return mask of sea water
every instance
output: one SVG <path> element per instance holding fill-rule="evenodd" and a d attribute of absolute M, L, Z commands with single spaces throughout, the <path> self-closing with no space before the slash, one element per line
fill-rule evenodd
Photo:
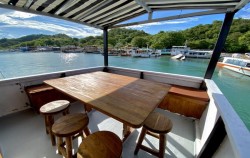
<path fill-rule="evenodd" d="M 69 53 L 55 53 L 51 52 L 47 53 L 40 53 L 0 52 L 0 80 L 4 78 L 12 78 L 26 76 L 59 71 L 76 69 L 99 66 L 104 66 L 104 57 L 100 54 Z M 209 62 L 209 59 L 194 59 L 188 58 L 184 61 L 174 60 L 169 57 L 171 56 L 163 56 L 155 58 L 139 58 L 115 56 L 109 56 L 109 65 L 113 66 L 137 69 L 148 70 L 153 71 L 195 76 L 199 77 L 203 77 Z M 227 98 L 248 128 L 250 131 L 250 77 L 225 69 L 216 68 L 212 79 L 213 79 Z"/>

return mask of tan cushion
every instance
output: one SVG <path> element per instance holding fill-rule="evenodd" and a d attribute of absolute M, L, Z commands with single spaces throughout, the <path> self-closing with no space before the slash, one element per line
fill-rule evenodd
<path fill-rule="evenodd" d="M 63 110 L 67 108 L 68 107 L 70 102 L 66 100 L 56 100 L 58 101 L 53 101 L 48 103 L 44 105 L 40 108 L 40 112 L 46 114 L 58 112 Z"/>
<path fill-rule="evenodd" d="M 184 96 L 195 99 L 200 100 L 207 102 L 209 101 L 209 97 L 206 91 L 193 88 L 190 88 L 178 86 L 171 86 L 170 91 L 169 89 L 169 94 L 174 94 Z"/>

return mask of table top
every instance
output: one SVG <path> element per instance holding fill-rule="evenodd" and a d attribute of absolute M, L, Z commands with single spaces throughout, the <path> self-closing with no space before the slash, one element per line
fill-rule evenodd
<path fill-rule="evenodd" d="M 160 103 L 169 91 L 170 85 L 163 84 L 146 80 L 126 76 L 103 72 L 95 72 L 78 75 L 55 79 L 47 80 L 43 82 L 57 89 L 62 92 L 71 96 L 77 99 L 99 111 L 111 117 L 132 127 L 137 128 L 142 126 L 144 121 L 148 116 Z"/>

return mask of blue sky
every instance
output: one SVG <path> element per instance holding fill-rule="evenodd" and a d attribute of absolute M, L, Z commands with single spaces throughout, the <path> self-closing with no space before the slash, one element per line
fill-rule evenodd
<path fill-rule="evenodd" d="M 47 34 L 51 35 L 55 34 L 62 33 L 66 34 L 72 37 L 83 38 L 89 36 L 96 36 L 102 34 L 102 30 L 97 29 L 78 24 L 75 23 L 49 17 L 31 14 L 10 10 L 0 8 L 0 38 L 15 38 L 27 35 L 34 34 Z M 193 27 L 199 24 L 211 24 L 215 20 L 223 20 L 224 15 L 220 14 L 216 14 L 218 15 L 203 16 L 167 21 L 135 26 L 128 27 L 134 29 L 143 30 L 148 33 L 152 34 L 156 34 L 160 31 L 175 31 L 182 30 Z M 250 4 L 246 5 L 246 6 L 236 13 L 235 18 L 239 18 L 250 19 Z M 153 18 L 158 18 L 166 16 L 169 16 L 173 14 L 183 14 L 190 11 L 186 10 L 184 13 L 184 11 L 158 12 L 153 14 Z M 147 16 L 148 15 L 144 15 L 137 18 L 136 19 L 142 20 L 146 20 Z M 135 21 L 133 19 L 129 21 Z"/>

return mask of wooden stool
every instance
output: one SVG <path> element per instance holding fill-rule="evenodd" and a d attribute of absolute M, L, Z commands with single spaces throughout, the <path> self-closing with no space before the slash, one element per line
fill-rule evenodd
<path fill-rule="evenodd" d="M 55 141 L 55 137 L 52 132 L 52 126 L 54 122 L 54 116 L 55 114 L 63 112 L 63 115 L 65 115 L 69 113 L 69 104 L 70 102 L 66 100 L 56 100 L 58 101 L 53 101 L 48 103 L 44 105 L 40 108 L 40 113 L 44 115 L 45 117 L 45 123 L 46 133 L 50 135 L 51 141 L 53 146 L 56 145 Z"/>
<path fill-rule="evenodd" d="M 122 153 L 122 142 L 119 137 L 115 134 L 111 132 L 107 131 L 98 131 L 100 132 L 96 132 L 90 135 L 85 139 L 83 141 L 80 145 L 80 146 L 77 153 L 77 158 L 120 158 Z"/>
<path fill-rule="evenodd" d="M 134 154 L 137 154 L 139 150 L 140 149 L 144 150 L 154 155 L 160 157 L 158 158 L 163 158 L 165 153 L 166 139 L 166 138 L 165 134 L 171 131 L 172 127 L 172 121 L 162 114 L 158 112 L 152 112 L 145 121 L 139 138 Z M 156 151 L 147 147 L 143 145 L 142 144 L 144 138 L 146 134 L 148 134 L 155 137 L 160 139 L 159 146 L 159 151 Z M 157 135 L 158 134 L 160 135 Z"/>
<path fill-rule="evenodd" d="M 57 145 L 59 153 L 60 154 L 67 158 L 72 158 L 72 139 L 74 139 L 80 136 L 81 136 L 83 140 L 83 129 L 87 137 L 90 133 L 90 132 L 87 126 L 89 122 L 89 118 L 88 118 L 87 114 L 77 113 L 73 114 L 69 114 L 60 118 L 54 123 L 52 127 L 52 131 L 55 135 L 57 138 Z M 65 142 L 64 143 L 63 138 L 65 138 Z M 66 143 L 66 148 L 64 147 L 65 145 Z"/>

